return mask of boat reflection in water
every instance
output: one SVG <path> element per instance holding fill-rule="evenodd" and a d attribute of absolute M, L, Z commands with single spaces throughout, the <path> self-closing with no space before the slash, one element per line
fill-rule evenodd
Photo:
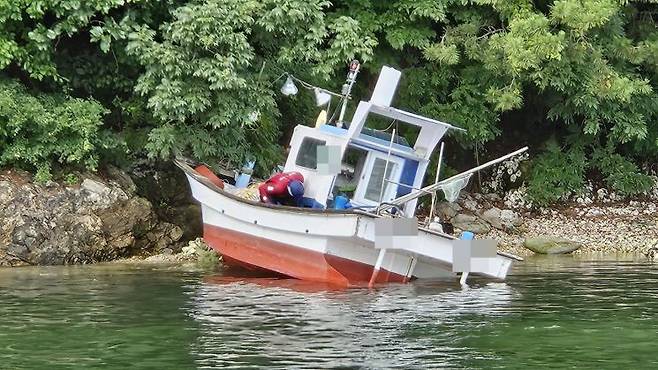
<path fill-rule="evenodd" d="M 271 276 L 238 275 L 235 270 L 230 274 L 207 276 L 192 296 L 193 307 L 191 314 L 199 326 L 199 337 L 192 350 L 198 366 L 205 367 L 258 365 L 272 367 L 289 367 L 304 364 L 317 368 L 340 366 L 364 366 L 382 368 L 393 366 L 416 366 L 422 364 L 432 367 L 453 366 L 462 350 L 445 345 L 455 333 L 451 327 L 464 325 L 461 318 L 467 314 L 469 325 L 486 325 L 497 316 L 507 315 L 516 292 L 504 282 L 474 281 L 470 288 L 463 288 L 452 281 L 420 281 L 409 284 L 388 284 L 371 289 L 338 287 L 325 284 Z M 411 357 L 405 359 L 405 352 Z"/>

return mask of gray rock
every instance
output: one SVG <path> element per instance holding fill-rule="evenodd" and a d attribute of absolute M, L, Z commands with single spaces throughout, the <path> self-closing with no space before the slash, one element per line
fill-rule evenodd
<path fill-rule="evenodd" d="M 497 229 L 504 230 L 508 230 L 521 225 L 522 221 L 519 215 L 515 212 L 511 210 L 506 209 L 502 210 L 496 207 L 485 210 L 479 216 L 493 227 Z"/>
<path fill-rule="evenodd" d="M 478 205 L 477 201 L 469 197 L 468 197 L 463 200 L 462 204 L 465 209 L 470 211 L 473 212 L 477 211 L 478 207 Z"/>
<path fill-rule="evenodd" d="M 486 222 L 477 217 L 472 215 L 463 214 L 459 214 L 451 220 L 454 227 L 458 228 L 464 231 L 470 231 L 477 234 L 483 234 L 489 232 L 491 229 L 490 225 Z"/>
<path fill-rule="evenodd" d="M 489 194 L 485 194 L 484 197 L 485 199 L 491 202 L 495 202 L 502 201 L 502 199 L 500 196 L 500 195 L 493 193 L 487 193 Z"/>
<path fill-rule="evenodd" d="M 493 207 L 486 210 L 481 214 L 481 218 L 492 226 L 497 229 L 504 229 L 501 217 L 501 211 L 498 207 Z"/>
<path fill-rule="evenodd" d="M 117 182 L 126 193 L 131 194 L 135 194 L 137 189 L 136 185 L 130 176 L 124 172 L 117 168 L 113 166 L 107 166 L 107 173 L 111 179 Z"/>
<path fill-rule="evenodd" d="M 524 242 L 524 247 L 536 253 L 543 254 L 565 254 L 570 253 L 582 247 L 582 243 L 559 237 L 541 236 L 543 237 L 527 238 Z"/>
<path fill-rule="evenodd" d="M 519 226 L 522 224 L 522 220 L 518 213 L 512 210 L 505 209 L 500 211 L 500 215 L 501 223 L 502 223 L 504 227 L 509 228 Z"/>
<path fill-rule="evenodd" d="M 460 205 L 456 203 L 445 202 L 441 202 L 436 205 L 436 209 L 437 213 L 442 220 L 450 220 L 458 214 L 462 209 Z"/>
<path fill-rule="evenodd" d="M 117 181 L 107 181 L 85 175 L 80 187 L 43 185 L 33 183 L 31 175 L 17 171 L 0 172 L 0 266 L 43 265 L 99 262 L 166 249 L 177 250 L 182 247 L 182 230 L 177 226 L 160 221 L 148 200 L 125 192 Z"/>
<path fill-rule="evenodd" d="M 181 239 L 183 235 L 183 230 L 179 226 L 173 225 L 170 231 L 169 232 L 169 236 L 173 241 L 177 241 Z"/>
<path fill-rule="evenodd" d="M 81 185 L 81 189 L 88 191 L 88 192 L 100 195 L 106 195 L 110 193 L 111 189 L 106 185 L 100 182 L 87 178 L 83 180 Z"/>

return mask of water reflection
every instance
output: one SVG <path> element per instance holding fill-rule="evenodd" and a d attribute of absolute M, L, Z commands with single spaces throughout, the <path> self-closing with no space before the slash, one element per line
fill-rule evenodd
<path fill-rule="evenodd" d="M 505 283 L 473 279 L 468 290 L 451 281 L 426 281 L 403 285 L 385 285 L 372 290 L 360 288 L 340 289 L 295 280 L 236 275 L 230 271 L 211 273 L 191 267 L 148 265 L 127 266 L 115 265 L 6 269 L 0 270 L 0 368 L 206 368 L 226 366 L 245 368 L 314 368 L 337 367 L 372 368 L 495 368 L 499 367 L 658 368 L 655 345 L 658 341 L 658 265 L 639 259 L 600 261 L 580 256 L 530 258 L 516 267 Z"/>
<path fill-rule="evenodd" d="M 508 313 L 510 304 L 516 294 L 507 283 L 493 282 L 477 282 L 466 290 L 451 281 L 418 282 L 405 285 L 388 285 L 372 290 L 361 288 L 340 289 L 320 284 L 280 278 L 230 277 L 220 275 L 206 278 L 193 294 L 194 309 L 190 313 L 200 325 L 200 334 L 193 351 L 200 366 L 207 367 L 256 365 L 282 367 L 305 364 L 310 368 L 366 365 L 373 368 L 385 368 L 393 365 L 404 367 L 425 365 L 449 366 L 453 357 L 459 355 L 459 348 L 447 345 L 456 332 L 445 327 L 466 325 L 463 318 L 468 316 L 468 325 L 486 325 L 488 321 Z"/>

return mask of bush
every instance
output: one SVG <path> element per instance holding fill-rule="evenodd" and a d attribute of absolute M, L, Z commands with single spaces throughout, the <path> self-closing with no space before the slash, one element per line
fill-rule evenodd
<path fill-rule="evenodd" d="M 94 171 L 98 163 L 98 148 L 105 145 L 100 139 L 99 131 L 105 110 L 100 104 L 92 100 L 75 99 L 58 95 L 40 94 L 33 97 L 21 84 L 0 79 L 0 165 L 11 165 L 36 170 L 35 180 L 44 182 L 51 178 L 51 169 L 56 163 L 83 167 Z"/>
<path fill-rule="evenodd" d="M 625 158 L 609 149 L 596 149 L 593 154 L 592 159 L 592 164 L 604 175 L 607 186 L 623 195 L 627 196 L 638 195 L 651 189 L 653 185 L 653 181 L 651 177 L 645 174 L 640 173 L 636 165 Z"/>
<path fill-rule="evenodd" d="M 563 197 L 579 191 L 583 188 L 584 184 L 583 180 L 587 163 L 586 157 L 582 149 L 578 147 L 572 147 L 571 149 L 564 151 L 557 145 L 554 144 L 549 146 L 548 150 L 536 158 L 532 167 L 528 188 L 528 193 L 533 202 L 539 205 L 544 206 L 557 201 Z"/>

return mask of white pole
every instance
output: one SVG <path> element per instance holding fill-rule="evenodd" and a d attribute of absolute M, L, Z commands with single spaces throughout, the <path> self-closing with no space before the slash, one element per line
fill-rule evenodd
<path fill-rule="evenodd" d="M 442 142 L 440 148 L 439 157 L 437 165 L 436 173 L 435 178 L 435 182 L 436 184 L 439 180 L 439 175 L 443 157 L 444 147 L 445 142 Z M 432 192 L 431 207 L 430 211 L 428 224 L 432 222 L 433 221 L 433 217 L 434 209 L 436 201 L 436 192 Z"/>
<path fill-rule="evenodd" d="M 346 110 L 347 102 L 349 98 L 351 91 L 357 75 L 360 69 L 360 65 L 357 60 L 357 65 L 353 71 L 348 72 L 347 84 L 344 85 L 345 87 L 344 91 L 342 91 L 344 96 L 342 105 L 338 120 L 336 123 L 336 127 L 343 127 L 343 121 Z M 351 62 L 354 63 L 355 61 Z"/>
<path fill-rule="evenodd" d="M 379 200 L 379 204 L 381 205 L 382 200 L 384 191 L 384 187 L 386 183 L 386 175 L 392 149 L 393 141 L 395 137 L 396 131 L 395 127 L 392 132 L 391 140 L 390 141 L 385 165 L 384 172 L 382 180 L 381 185 Z"/>
<path fill-rule="evenodd" d="M 462 272 L 461 274 L 460 283 L 462 286 L 466 285 L 468 284 L 466 284 L 469 273 L 467 272 Z"/>
<path fill-rule="evenodd" d="M 408 270 L 403 281 L 404 283 L 408 283 L 411 278 L 413 275 L 414 270 L 417 263 L 417 258 L 415 256 L 411 257 L 412 261 L 411 262 Z"/>
<path fill-rule="evenodd" d="M 374 286 L 375 282 L 380 270 L 386 251 L 386 249 L 381 249 L 380 251 L 369 282 L 368 286 L 371 288 Z"/>

